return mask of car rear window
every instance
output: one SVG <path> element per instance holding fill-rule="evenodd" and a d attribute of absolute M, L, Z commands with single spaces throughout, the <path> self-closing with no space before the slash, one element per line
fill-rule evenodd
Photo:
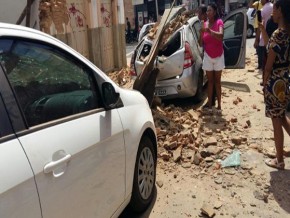
<path fill-rule="evenodd" d="M 170 56 L 180 49 L 181 47 L 181 31 L 177 32 L 176 32 L 160 50 L 158 53 L 158 56 L 166 56 L 166 57 Z M 152 45 L 145 42 L 143 47 L 138 58 L 138 60 L 143 61 L 145 61 L 147 56 L 149 55 Z"/>
<path fill-rule="evenodd" d="M 166 57 L 170 56 L 176 52 L 176 51 L 180 49 L 181 45 L 181 31 L 177 32 L 176 32 L 163 47 L 158 53 L 158 56 L 166 56 Z"/>
<path fill-rule="evenodd" d="M 149 44 L 148 44 L 145 42 L 141 52 L 138 59 L 141 61 L 145 61 L 145 59 L 149 54 L 152 46 Z"/>

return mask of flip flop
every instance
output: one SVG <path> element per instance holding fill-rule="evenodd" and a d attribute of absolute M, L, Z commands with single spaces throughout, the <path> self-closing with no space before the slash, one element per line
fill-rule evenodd
<path fill-rule="evenodd" d="M 274 159 L 267 159 L 265 160 L 265 164 L 270 167 L 275 168 L 279 170 L 284 170 L 285 166 L 284 160 L 283 162 L 278 162 L 276 158 Z"/>
<path fill-rule="evenodd" d="M 216 111 L 217 115 L 221 116 L 222 114 L 222 110 L 221 109 L 217 109 Z"/>

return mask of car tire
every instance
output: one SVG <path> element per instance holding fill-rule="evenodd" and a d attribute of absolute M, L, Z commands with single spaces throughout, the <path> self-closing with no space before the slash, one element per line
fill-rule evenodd
<path fill-rule="evenodd" d="M 196 93 L 194 97 L 195 102 L 199 102 L 202 101 L 203 97 L 203 74 L 202 69 L 199 73 L 198 77 L 197 88 Z"/>
<path fill-rule="evenodd" d="M 247 38 L 249 38 L 253 37 L 254 31 L 254 27 L 250 25 L 248 25 L 247 32 Z"/>
<path fill-rule="evenodd" d="M 133 185 L 132 195 L 131 200 L 129 205 L 131 209 L 135 212 L 142 212 L 148 207 L 152 200 L 154 195 L 156 176 L 156 161 L 157 161 L 152 141 L 148 137 L 144 136 L 141 140 L 137 154 L 135 166 Z M 145 169 L 145 170 L 140 169 L 142 168 Z"/>

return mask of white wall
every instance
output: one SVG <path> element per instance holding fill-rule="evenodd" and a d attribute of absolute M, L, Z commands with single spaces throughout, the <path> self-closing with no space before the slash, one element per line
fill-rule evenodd
<path fill-rule="evenodd" d="M 0 0 L 1 1 L 0 12 L 0 22 L 2 22 L 16 24 L 17 21 L 26 5 L 27 1 L 25 0 Z M 23 21 L 22 25 L 25 25 L 25 19 L 24 22 Z"/>
<path fill-rule="evenodd" d="M 124 6 L 124 1 L 122 0 L 118 0 L 118 19 L 120 24 L 124 24 L 125 23 L 125 19 Z"/>
<path fill-rule="evenodd" d="M 0 22 L 15 24 L 20 17 L 23 11 L 26 6 L 27 1 L 25 0 L 0 0 L 1 1 L 0 14 Z M 39 29 L 38 14 L 39 13 L 38 8 L 39 4 L 39 0 L 35 0 L 31 7 L 30 22 L 30 26 L 36 29 Z M 22 21 L 21 25 L 25 26 L 26 24 L 26 16 Z"/>

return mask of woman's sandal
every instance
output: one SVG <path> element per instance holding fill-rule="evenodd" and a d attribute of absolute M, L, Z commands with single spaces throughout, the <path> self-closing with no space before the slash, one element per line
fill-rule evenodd
<path fill-rule="evenodd" d="M 202 105 L 202 110 L 208 110 L 209 109 L 209 105 L 206 103 L 203 107 Z"/>
<path fill-rule="evenodd" d="M 270 167 L 275 168 L 280 170 L 284 170 L 285 166 L 284 160 L 283 162 L 278 162 L 276 158 L 274 159 L 267 159 L 265 160 L 265 164 Z"/>
<path fill-rule="evenodd" d="M 221 109 L 217 109 L 216 111 L 217 115 L 221 116 L 222 114 L 222 110 Z"/>
<path fill-rule="evenodd" d="M 213 114 L 213 109 L 212 108 L 208 108 L 207 110 L 209 114 Z"/>

